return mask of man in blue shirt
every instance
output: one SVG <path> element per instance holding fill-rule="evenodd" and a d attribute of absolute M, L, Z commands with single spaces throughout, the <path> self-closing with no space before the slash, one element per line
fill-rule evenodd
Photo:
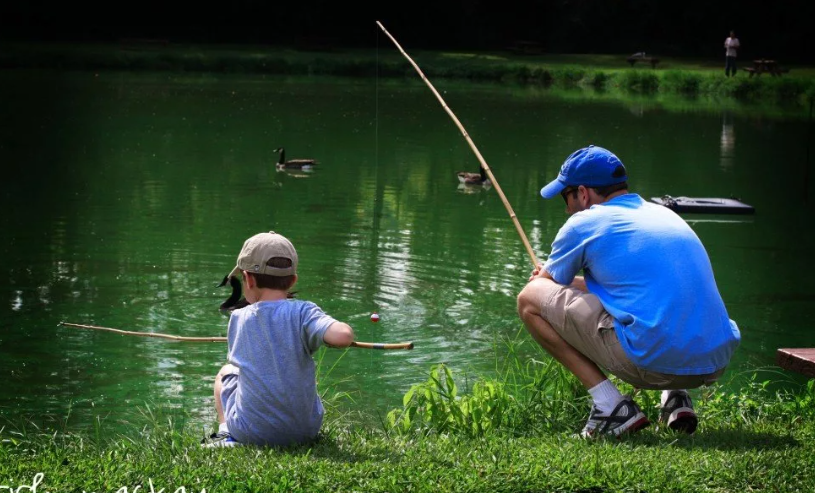
<path fill-rule="evenodd" d="M 583 437 L 634 432 L 649 424 L 649 420 L 630 396 L 623 396 L 601 369 L 638 388 L 662 390 L 660 420 L 672 429 L 693 433 L 699 423 L 686 389 L 711 384 L 722 375 L 741 338 L 736 322 L 730 320 L 714 279 L 712 266 L 702 243 L 692 229 L 675 212 L 628 192 L 626 168 L 617 156 L 602 147 L 590 146 L 574 151 L 564 162 L 557 178 L 540 190 L 544 199 L 562 195 L 570 217 L 559 230 L 546 263 L 533 270 L 530 281 L 518 296 L 518 313 L 534 339 L 583 383 L 594 401 Z"/>

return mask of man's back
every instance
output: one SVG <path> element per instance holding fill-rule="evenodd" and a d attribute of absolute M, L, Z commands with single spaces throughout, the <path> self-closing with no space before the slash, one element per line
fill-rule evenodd
<path fill-rule="evenodd" d="M 637 194 L 628 193 L 628 173 L 620 158 L 606 148 L 590 145 L 572 152 L 564 161 L 557 176 L 539 190 L 544 200 L 562 196 L 570 217 L 559 230 L 545 265 L 535 267 L 529 281 L 518 296 L 518 313 L 534 340 L 579 380 L 591 397 L 592 407 L 581 435 L 587 437 L 633 433 L 650 424 L 647 416 L 631 396 L 624 396 L 606 372 L 637 388 L 662 390 L 659 421 L 672 430 L 694 433 L 699 421 L 686 389 L 713 384 L 723 374 L 740 339 L 738 327 L 729 319 L 714 279 L 710 261 L 698 237 L 680 217 L 666 207 L 646 202 Z M 574 279 L 582 269 L 585 278 Z"/>
<path fill-rule="evenodd" d="M 604 307 L 614 318 L 618 337 L 623 348 L 634 363 L 649 370 L 680 375 L 709 373 L 725 366 L 738 342 L 738 331 L 729 318 L 715 283 L 712 269 L 707 253 L 693 230 L 677 215 L 665 207 L 646 202 L 636 194 L 626 194 L 571 216 L 561 231 L 572 230 L 575 234 L 559 234 L 553 245 L 553 251 L 546 269 L 560 283 L 566 284 L 583 267 L 588 290 L 600 299 Z"/>

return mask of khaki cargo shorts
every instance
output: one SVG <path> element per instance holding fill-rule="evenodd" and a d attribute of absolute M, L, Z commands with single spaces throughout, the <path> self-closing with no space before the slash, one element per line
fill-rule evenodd
<path fill-rule="evenodd" d="M 606 311 L 597 297 L 576 288 L 561 285 L 548 280 L 541 283 L 534 292 L 538 293 L 542 316 L 566 342 L 605 370 L 637 388 L 648 389 L 688 389 L 712 384 L 725 372 L 724 368 L 710 374 L 700 375 L 675 375 L 656 372 L 639 368 L 630 361 L 621 346 L 614 328 L 613 317 Z"/>

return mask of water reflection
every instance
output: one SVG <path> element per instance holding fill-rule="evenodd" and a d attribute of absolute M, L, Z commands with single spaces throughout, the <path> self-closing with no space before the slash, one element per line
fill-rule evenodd
<path fill-rule="evenodd" d="M 489 191 L 492 187 L 491 183 L 481 184 L 470 184 L 460 183 L 457 187 L 457 191 L 464 194 L 477 194 Z"/>
<path fill-rule="evenodd" d="M 0 226 L 7 234 L 0 262 L 0 375 L 8 376 L 0 407 L 12 417 L 62 413 L 73 403 L 75 425 L 86 426 L 98 415 L 143 423 L 137 407 L 151 401 L 181 409 L 208 426 L 212 419 L 212 379 L 226 356 L 225 344 L 183 344 L 56 328 L 59 321 L 192 336 L 225 336 L 226 320 L 217 309 L 228 293 L 216 287 L 248 235 L 273 229 L 292 237 L 301 258 L 297 294 L 352 325 L 361 341 L 416 343 L 414 351 L 325 350 L 320 386 L 351 392 L 360 409 L 380 416 L 399 403 L 409 385 L 425 380 L 429 365 L 446 361 L 456 373 L 490 374 L 507 354 L 496 341 L 517 334 L 530 341 L 515 312 L 515 297 L 532 271 L 529 258 L 499 195 L 489 187 L 456 184 L 454 174 L 473 154 L 422 87 L 391 85 L 380 102 L 376 129 L 372 123 L 373 91 L 363 83 L 314 80 L 270 84 L 243 77 L 201 80 L 191 83 L 104 74 L 86 87 L 80 82 L 54 92 L 65 120 L 49 124 L 73 133 L 41 131 L 46 90 L 2 92 L 10 125 L 0 128 L 0 140 L 16 144 L 0 147 L 0 161 L 23 164 L 7 177 L 0 204 L 11 212 L 24 203 L 37 222 L 12 213 L 0 216 Z M 502 188 L 541 263 L 566 216 L 562 202 L 541 200 L 538 190 L 557 173 L 563 158 L 587 137 L 623 150 L 638 170 L 637 187 L 647 197 L 671 186 L 702 196 L 726 195 L 716 186 L 732 185 L 762 212 L 748 222 L 710 217 L 688 219 L 708 248 L 727 307 L 744 332 L 734 370 L 750 356 L 769 365 L 776 345 L 796 346 L 807 342 L 798 315 L 815 309 L 812 285 L 791 289 L 775 272 L 796 271 L 811 279 L 806 258 L 815 243 L 808 209 L 763 193 L 786 186 L 788 177 L 757 172 L 768 162 L 803 162 L 804 128 L 793 123 L 740 128 L 739 144 L 735 143 L 732 116 L 669 113 L 586 102 L 563 101 L 521 91 L 463 85 L 453 90 L 460 116 L 494 160 Z M 272 135 L 332 160 L 312 173 L 274 171 L 267 145 Z M 374 310 L 382 317 L 376 325 L 368 318 Z M 710 138 L 721 130 L 720 146 Z M 115 80 L 106 93 L 105 77 Z"/>
<path fill-rule="evenodd" d="M 726 170 L 732 167 L 734 160 L 735 138 L 735 133 L 733 121 L 733 117 L 730 111 L 725 110 L 722 114 L 722 124 L 720 140 L 720 167 Z"/>
<path fill-rule="evenodd" d="M 314 172 L 311 168 L 306 169 L 288 168 L 277 168 L 278 173 L 289 177 L 296 178 L 308 178 L 312 176 Z"/>
<path fill-rule="evenodd" d="M 633 115 L 637 117 L 644 117 L 646 110 L 646 105 L 642 103 L 633 103 L 628 106 L 629 112 Z"/>

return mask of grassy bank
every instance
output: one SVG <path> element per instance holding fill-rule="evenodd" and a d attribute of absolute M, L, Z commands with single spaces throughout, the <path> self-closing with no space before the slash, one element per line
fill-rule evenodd
<path fill-rule="evenodd" d="M 744 102 L 760 102 L 808 108 L 815 96 L 815 67 L 789 66 L 790 74 L 778 77 L 762 76 L 750 77 L 743 71 L 733 78 L 724 77 L 720 60 L 662 59 L 657 69 L 641 66 L 630 67 L 625 61 L 625 55 L 545 55 L 525 56 L 508 52 L 478 53 L 411 51 L 405 47 L 430 80 L 446 78 L 485 82 L 513 83 L 546 87 L 556 87 L 604 93 L 611 91 L 626 95 L 650 95 L 661 93 L 691 98 L 708 97 L 731 99 Z M 0 68 L 38 68 L 72 70 L 152 70 L 180 72 L 247 73 L 282 75 L 325 75 L 358 77 L 417 78 L 415 70 L 393 46 L 386 44 L 371 50 L 348 50 L 324 48 L 317 51 L 298 50 L 289 48 L 254 46 L 206 46 L 140 41 L 127 41 L 113 44 L 6 44 L 0 52 Z M 745 59 L 742 66 L 750 63 Z"/>
<path fill-rule="evenodd" d="M 781 423 L 742 425 L 738 429 L 710 426 L 694 438 L 649 432 L 625 441 L 586 442 L 558 434 L 519 437 L 494 435 L 477 439 L 448 436 L 393 438 L 365 432 L 335 433 L 312 446 L 280 450 L 248 448 L 200 449 L 195 436 L 156 428 L 134 440 L 121 438 L 98 446 L 77 436 L 30 436 L 14 445 L 4 443 L 0 449 L 0 488 L 33 484 L 38 474 L 43 474 L 39 491 L 59 492 L 68 491 L 106 492 L 143 490 L 230 492 L 234 491 L 293 492 L 453 492 L 529 492 L 533 491 L 604 492 L 642 491 L 655 492 L 803 492 L 815 489 L 812 467 L 812 425 L 789 428 Z"/>
<path fill-rule="evenodd" d="M 199 446 L 204 432 L 181 419 L 148 408 L 143 423 L 134 423 L 132 432 L 107 436 L 99 430 L 90 435 L 55 430 L 30 423 L 15 426 L 10 423 L 0 430 L 0 489 L 50 491 L 170 491 L 425 492 L 525 492 L 538 491 L 601 492 L 646 491 L 674 492 L 815 491 L 815 471 L 811 466 L 815 445 L 815 387 L 813 383 L 791 390 L 775 390 L 755 372 L 738 393 L 715 387 L 694 391 L 695 404 L 702 419 L 696 434 L 689 436 L 658 427 L 656 421 L 658 393 L 641 391 L 636 397 L 653 422 L 649 428 L 629 437 L 588 441 L 572 436 L 581 428 L 589 407 L 584 390 L 557 364 L 542 355 L 525 363 L 516 358 L 493 379 L 479 380 L 466 390 L 459 388 L 462 379 L 441 364 L 431 369 L 426 382 L 419 382 L 405 395 L 403 408 L 392 410 L 381 427 L 359 426 L 351 415 L 344 414 L 333 396 L 325 396 L 330 406 L 322 435 L 316 443 L 282 449 L 247 447 L 205 450 Z"/>

